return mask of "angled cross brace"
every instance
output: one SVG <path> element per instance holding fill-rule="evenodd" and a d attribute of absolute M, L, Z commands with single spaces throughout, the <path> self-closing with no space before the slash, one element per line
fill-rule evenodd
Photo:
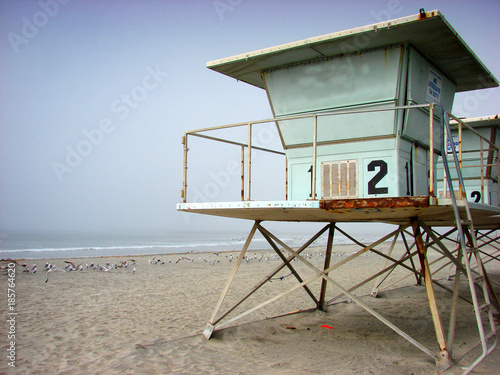
<path fill-rule="evenodd" d="M 495 228 L 490 230 L 485 233 L 480 231 L 476 234 L 477 238 L 476 239 L 478 243 L 478 248 L 481 254 L 490 258 L 482 263 L 485 264 L 493 260 L 500 260 L 500 237 L 496 233 L 499 231 L 500 227 Z M 488 245 L 494 250 L 491 254 L 481 249 Z M 496 244 L 497 246 L 493 245 Z"/>
<path fill-rule="evenodd" d="M 403 255 L 401 259 L 397 260 L 387 255 L 375 250 L 371 251 L 395 263 L 379 272 L 377 275 L 387 273 L 386 277 L 379 283 L 376 284 L 372 290 L 372 296 L 376 297 L 379 291 L 380 286 L 394 269 L 398 265 L 410 271 L 408 275 L 401 277 L 383 288 L 387 289 L 401 281 L 407 278 L 413 274 L 417 279 L 417 284 L 419 284 L 423 274 L 417 270 L 413 262 L 413 258 L 418 252 L 418 251 L 410 253 L 410 250 L 416 245 L 416 241 L 409 247 L 404 234 L 404 232 L 401 232 L 402 238 L 405 245 L 407 256 Z M 445 246 L 441 242 L 441 238 L 446 238 L 451 234 L 456 232 L 456 228 L 452 229 L 446 233 L 438 237 L 433 230 L 420 221 L 418 221 L 419 225 L 426 231 L 428 239 L 425 242 L 425 248 L 432 248 L 443 255 L 429 263 L 429 266 L 436 264 L 445 259 L 454 258 L 432 271 L 436 273 L 457 261 L 454 254 L 459 252 L 459 245 L 455 250 L 451 251 L 447 250 Z M 436 280 L 432 280 L 433 284 L 453 294 L 455 292 Z M 473 304 L 471 300 L 461 295 L 458 295 L 459 298 L 470 304 Z M 405 265 L 404 262 L 409 259 L 411 262 L 412 267 Z M 433 237 L 431 242 L 428 237 Z M 443 247 L 446 251 L 440 251 Z M 368 280 L 365 281 L 371 281 L 373 277 Z M 363 285 L 359 283 L 357 287 Z M 361 246 L 365 246 L 363 244 L 359 243 Z M 436 249 L 435 245 L 439 245 Z"/>
<path fill-rule="evenodd" d="M 259 226 L 259 230 L 264 237 L 275 251 L 294 276 L 295 276 L 299 283 L 302 283 L 303 281 L 294 268 L 279 249 L 272 239 L 269 235 L 267 231 L 264 231 L 262 227 Z M 303 287 L 307 293 L 312 299 L 317 306 L 318 302 L 318 301 L 314 295 L 310 290 L 307 285 L 303 285 Z"/>
<path fill-rule="evenodd" d="M 413 257 L 418 254 L 418 251 L 410 252 L 410 250 L 416 245 L 409 246 L 404 235 L 404 231 L 402 231 L 401 236 L 404 242 L 406 250 L 406 255 L 403 255 L 399 260 L 393 259 L 390 255 L 397 239 L 398 235 L 395 236 L 392 243 L 389 251 L 387 255 L 373 248 L 370 250 L 374 253 L 386 259 L 385 268 L 348 290 L 353 291 L 378 277 L 378 279 L 371 293 L 375 297 L 378 295 L 379 289 L 378 289 L 383 282 L 398 265 L 410 271 L 411 273 L 397 280 L 385 288 L 387 288 L 414 274 L 419 285 L 423 274 L 419 271 L 417 271 L 413 261 Z M 338 228 L 341 233 L 355 243 L 363 247 L 367 247 L 365 245 L 355 239 L 345 232 Z M 434 284 L 451 293 L 454 291 L 435 280 L 431 280 Z M 444 255 L 428 264 L 431 265 L 440 261 L 447 257 Z M 328 301 L 329 304 L 341 297 L 341 294 Z M 471 304 L 473 302 L 462 296 L 458 297 Z M 411 267 L 403 263 L 410 259 Z M 434 241 L 430 242 L 427 242 L 427 247 L 431 247 Z M 388 261 L 394 262 L 394 264 L 386 267 Z M 436 270 L 436 272 L 447 266 L 450 262 Z M 380 280 L 384 273 L 387 273 L 384 279 Z"/>
<path fill-rule="evenodd" d="M 316 273 L 307 279 L 300 282 L 290 289 L 271 298 L 227 321 L 220 323 L 222 318 L 236 307 L 235 305 L 227 312 L 217 319 L 215 317 L 220 307 L 220 303 L 217 304 L 216 309 L 212 315 L 213 319 L 208 323 L 207 328 L 204 333 L 205 337 L 209 338 L 216 325 L 221 328 L 263 307 L 320 278 L 329 283 L 338 290 L 383 323 L 435 360 L 439 364 L 441 355 L 437 355 L 404 332 L 378 313 L 368 306 L 357 297 L 353 295 L 330 277 L 328 274 L 335 269 L 371 249 L 390 238 L 402 232 L 409 224 L 401 227 L 377 241 L 345 259 L 327 268 L 322 271 L 300 256 L 298 251 L 293 250 L 266 229 L 256 222 L 251 232 L 251 236 L 254 228 L 258 229 L 270 243 L 274 244 L 273 248 L 277 248 L 276 244 L 280 246 L 288 252 L 295 258 L 303 263 Z M 303 250 L 329 228 L 332 242 L 333 240 L 333 225 L 329 224 L 305 245 L 298 250 Z M 288 261 L 283 263 L 278 269 L 284 268 L 291 259 L 287 257 Z M 235 273 L 234 268 L 229 280 L 231 281 Z M 224 287 L 222 299 L 228 291 Z M 243 251 L 249 246 L 245 245 Z M 263 281 L 258 287 L 262 285 L 266 281 Z M 238 306 L 243 300 L 237 303 Z M 269 276 L 264 280 L 269 280 Z M 239 267 L 239 263 L 235 268 Z M 322 288 L 323 293 L 325 289 Z M 321 302 L 321 298 L 318 302 Z"/>
<path fill-rule="evenodd" d="M 250 244 L 253 237 L 257 229 L 258 223 L 257 220 L 253 226 L 247 239 L 239 255 L 231 273 L 221 294 L 215 308 L 203 333 L 206 338 L 209 339 L 214 329 L 215 320 L 216 316 L 229 289 L 240 265 Z"/>
<path fill-rule="evenodd" d="M 204 332 L 204 337 L 209 338 L 215 328 L 222 328 L 279 299 L 301 288 L 305 290 L 318 309 L 325 308 L 332 300 L 325 302 L 326 288 L 328 283 L 340 292 L 336 299 L 344 296 L 350 299 L 436 361 L 438 370 L 443 370 L 451 365 L 451 347 L 454 340 L 458 298 L 465 299 L 458 294 L 458 286 L 460 275 L 464 270 L 462 254 L 458 248 L 450 252 L 440 240 L 454 231 L 451 231 L 441 237 L 419 220 L 415 218 L 406 225 L 402 225 L 396 230 L 368 246 L 362 244 L 345 233 L 333 223 L 329 223 L 319 231 L 299 249 L 295 251 L 288 246 L 256 221 L 228 279 Z M 401 266 L 411 271 L 418 278 L 422 277 L 425 281 L 425 285 L 439 349 L 437 354 L 427 348 L 394 325 L 350 292 L 392 270 L 397 266 Z M 219 315 L 219 310 L 254 235 L 257 230 L 261 233 L 282 260 L 282 264 L 277 267 L 238 302 L 223 313 Z M 334 270 L 363 254 L 370 250 L 394 263 L 349 289 L 346 289 L 328 275 Z M 281 270 L 287 266 L 299 282 L 288 290 L 272 297 L 267 300 L 228 320 L 221 322 L 231 312 Z M 338 230 L 363 248 L 331 266 L 330 260 L 335 230 Z M 375 249 L 381 243 L 393 238 L 391 250 L 395 243 L 396 239 L 400 234 L 404 239 L 404 232 L 411 225 L 415 242 L 410 248 L 405 239 L 406 254 L 398 260 Z M 452 291 L 432 279 L 430 265 L 445 258 L 449 258 L 450 264 L 454 265 L 456 270 L 455 279 L 455 286 Z M 432 284 L 440 286 L 453 293 L 448 337 L 446 337 L 437 307 L 437 302 Z M 319 269 L 304 258 L 300 254 L 328 230 L 328 239 L 323 270 Z M 304 280 L 291 263 L 293 259 L 300 261 L 315 273 Z M 321 290 L 318 298 L 313 294 L 308 285 L 321 277 Z M 431 247 L 443 255 L 430 264 L 427 259 L 427 249 Z M 403 262 L 411 261 L 415 255 L 419 256 L 422 271 L 418 272 L 413 262 L 411 267 Z M 427 237 L 425 242 L 419 229 L 423 229 Z M 288 258 L 283 254 L 283 250 L 289 253 Z M 416 250 L 410 251 L 414 245 Z M 478 272 L 484 274 L 484 269 Z"/>
<path fill-rule="evenodd" d="M 467 368 L 465 373 L 468 373 L 490 353 L 495 349 L 497 343 L 496 332 L 492 318 L 490 317 L 491 334 L 485 334 L 482 327 L 482 320 L 478 311 L 484 308 L 490 316 L 492 307 L 500 311 L 500 304 L 497 299 L 483 262 L 479 259 L 479 254 L 487 255 L 491 257 L 490 261 L 496 259 L 479 248 L 498 239 L 490 239 L 491 231 L 483 235 L 482 238 L 486 237 L 490 240 L 477 247 L 474 233 L 467 228 L 462 228 L 463 234 L 467 240 L 467 247 L 471 248 L 464 254 L 463 245 L 458 241 L 450 240 L 457 244 L 457 248 L 451 251 L 440 241 L 444 238 L 449 240 L 448 236 L 457 231 L 457 227 L 442 235 L 438 235 L 434 230 L 418 219 L 414 219 L 412 224 L 419 234 L 418 228 L 421 227 L 427 234 L 427 240 L 422 245 L 424 252 L 431 247 L 443 255 L 432 263 L 448 258 L 449 262 L 438 268 L 435 273 L 449 265 L 455 266 L 455 280 L 453 291 L 447 341 L 443 335 L 444 331 L 439 316 L 434 315 L 437 309 L 433 307 L 433 290 L 426 286 L 428 294 L 437 337 L 441 349 L 445 344 L 445 350 L 441 350 L 443 360 L 441 365 L 447 366 L 451 358 L 451 351 L 455 337 L 458 297 L 472 305 L 475 313 L 480 338 L 478 345 L 482 345 L 483 353 Z M 463 297 L 458 293 L 461 273 L 465 275 L 469 284 L 475 284 L 483 289 L 484 305 L 479 306 L 475 294 L 471 295 L 472 299 Z M 473 257 L 478 260 L 473 268 L 469 263 Z M 494 340 L 490 347 L 487 343 L 492 339 Z M 434 285 L 441 285 L 433 280 Z M 426 270 L 424 263 L 422 269 Z M 386 269 L 380 272 L 388 271 Z M 451 289 L 443 288 L 449 291 Z"/>
<path fill-rule="evenodd" d="M 476 234 L 476 239 L 477 241 L 481 241 L 483 243 L 480 247 L 494 243 L 495 243 L 500 246 L 500 237 L 496 234 L 495 233 L 499 231 L 500 230 L 500 226 L 499 225 L 498 227 L 491 229 L 486 232 L 485 232 L 478 230 Z M 489 236 L 493 234 L 495 234 L 494 237 L 492 238 L 493 237 Z M 494 249 L 498 250 L 498 247 Z M 486 238 L 487 240 L 483 239 Z"/>
<path fill-rule="evenodd" d="M 248 238 L 242 250 L 242 253 L 235 264 L 232 272 L 222 292 L 218 302 L 206 327 L 203 334 L 207 339 L 209 339 L 216 325 L 230 313 L 254 293 L 268 281 L 286 266 L 285 261 L 279 266 L 274 269 L 271 273 L 262 280 L 248 293 L 238 302 L 218 317 L 217 316 L 219 310 L 231 283 L 234 278 L 244 256 L 244 255 L 257 228 L 258 222 L 256 222 L 250 233 Z M 299 254 L 305 250 L 325 232 L 330 227 L 330 223 L 316 233 L 313 237 L 297 250 L 297 254 Z M 286 259 L 289 263 L 295 256 L 293 255 Z"/>
<path fill-rule="evenodd" d="M 363 281 L 349 289 L 349 293 L 355 290 L 378 277 L 382 276 L 385 272 L 389 274 L 398 266 L 400 266 L 412 272 L 396 281 L 385 287 L 388 288 L 393 285 L 414 274 L 419 278 L 423 277 L 422 273 L 416 270 L 415 267 L 410 267 L 403 263 L 411 259 L 418 254 L 418 250 L 412 252 L 402 256 L 399 260 L 392 258 L 378 251 L 373 250 L 371 251 L 393 262 L 393 264 L 388 266 L 375 274 L 369 277 Z M 451 293 L 454 291 L 435 280 L 431 280 L 434 284 Z M 335 297 L 329 300 L 327 304 L 330 304 L 343 296 L 340 294 Z M 459 298 L 472 305 L 472 301 L 458 294 L 458 298 Z M 436 263 L 445 258 L 444 256 L 429 263 L 429 265 Z M 439 270 L 448 265 L 445 265 L 438 269 Z M 371 293 L 373 297 L 374 296 L 373 289 Z M 459 250 L 455 250 L 455 252 Z M 377 292 L 379 291 L 377 288 Z"/>
<path fill-rule="evenodd" d="M 421 350 L 439 362 L 439 357 L 437 356 L 431 351 L 393 324 L 348 291 L 328 276 L 328 273 L 338 266 L 338 263 L 331 267 L 323 271 L 321 271 L 294 251 L 275 236 L 262 227 L 265 232 L 285 249 L 296 257 L 300 261 L 313 270 L 317 272 L 317 274 L 299 285 L 306 284 L 315 280 L 321 277 L 331 283 L 334 287 L 338 289 L 345 295 L 373 316 L 393 330 Z M 399 229 L 386 236 L 354 255 L 358 256 L 388 239 L 392 237 L 404 229 L 404 227 L 400 227 Z M 269 303 L 298 288 L 294 287 L 290 291 L 269 300 Z M 268 303 L 267 302 L 250 310 L 254 311 Z M 233 319 L 234 320 L 247 314 L 247 312 Z"/>

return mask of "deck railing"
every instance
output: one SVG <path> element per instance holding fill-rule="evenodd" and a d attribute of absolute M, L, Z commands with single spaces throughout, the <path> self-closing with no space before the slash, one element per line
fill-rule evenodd
<path fill-rule="evenodd" d="M 189 137 L 196 137 L 208 140 L 237 146 L 241 148 L 241 201 L 251 200 L 252 182 L 252 150 L 286 156 L 285 150 L 276 150 L 254 145 L 252 141 L 253 127 L 265 124 L 307 119 L 312 119 L 312 140 L 311 197 L 316 197 L 317 164 L 318 134 L 317 124 L 320 117 L 335 116 L 392 111 L 423 109 L 428 108 L 429 114 L 429 145 L 434 145 L 434 130 L 437 125 L 441 131 L 441 138 L 446 146 L 448 140 L 453 145 L 452 135 L 447 133 L 443 121 L 436 122 L 434 114 L 436 105 L 429 102 L 429 104 L 400 106 L 388 108 L 345 110 L 318 112 L 300 115 L 277 117 L 268 119 L 245 122 L 186 131 L 182 139 L 183 149 L 183 184 L 180 196 L 185 204 L 188 199 L 188 165 Z M 491 175 L 493 165 L 500 171 L 499 156 L 499 148 L 492 142 L 480 134 L 462 120 L 451 114 L 447 113 L 445 117 L 449 116 L 458 123 L 458 165 L 454 167 L 455 162 L 449 163 L 454 168 L 479 167 L 481 172 L 481 188 L 484 193 L 484 183 Z M 464 126 L 480 138 L 480 164 L 463 166 L 462 131 Z M 246 127 L 247 139 L 245 143 L 205 134 L 213 131 Z M 429 147 L 429 195 L 435 197 L 436 187 L 434 183 L 437 169 L 442 169 L 435 166 L 435 147 Z M 457 199 L 465 199 L 464 188 L 459 182 Z M 445 145 L 436 153 L 443 157 L 443 162 L 448 162 L 446 151 L 443 156 L 442 150 L 446 150 Z M 445 195 L 447 190 L 446 181 L 446 174 L 443 179 Z M 288 181 L 286 176 L 285 191 L 287 191 Z M 488 149 L 483 148 L 484 143 L 489 145 Z M 289 197 L 285 194 L 285 201 Z M 481 194 L 483 200 L 484 194 Z"/>

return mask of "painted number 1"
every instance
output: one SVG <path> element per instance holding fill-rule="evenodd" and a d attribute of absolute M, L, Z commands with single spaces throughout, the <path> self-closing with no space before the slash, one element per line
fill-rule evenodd
<path fill-rule="evenodd" d="M 367 168 L 369 172 L 373 172 L 378 168 L 378 172 L 368 183 L 368 195 L 379 194 L 388 194 L 388 187 L 377 187 L 377 184 L 386 176 L 388 172 L 388 168 L 387 163 L 383 160 L 374 160 L 369 163 Z"/>

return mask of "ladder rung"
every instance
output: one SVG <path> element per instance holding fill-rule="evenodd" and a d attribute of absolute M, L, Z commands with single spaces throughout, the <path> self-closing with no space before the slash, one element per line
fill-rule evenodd
<path fill-rule="evenodd" d="M 479 310 L 482 311 L 486 311 L 490 309 L 491 307 L 492 306 L 488 303 L 486 303 L 484 304 L 480 306 L 479 305 Z"/>
<path fill-rule="evenodd" d="M 471 225 L 472 223 L 472 221 L 470 220 L 461 220 L 461 224 L 464 225 Z"/>

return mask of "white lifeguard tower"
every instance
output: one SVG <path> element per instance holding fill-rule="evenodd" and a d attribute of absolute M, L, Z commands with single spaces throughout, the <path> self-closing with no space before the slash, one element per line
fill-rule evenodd
<path fill-rule="evenodd" d="M 427 12 L 420 10 L 419 14 L 229 57 L 207 63 L 208 68 L 265 90 L 273 112 L 274 118 L 188 131 L 183 138 L 184 152 L 182 202 L 176 206 L 179 211 L 251 220 L 254 224 L 204 332 L 208 339 L 215 328 L 220 328 L 254 311 L 255 307 L 229 320 L 221 322 L 269 278 L 223 314 L 219 310 L 256 231 L 260 232 L 283 261 L 281 268 L 288 267 L 319 309 L 328 307 L 327 284 L 332 286 L 435 360 L 439 370 L 450 367 L 455 326 L 451 324 L 446 338 L 435 298 L 431 269 L 427 260 L 427 250 L 432 246 L 456 268 L 456 277 L 462 273 L 469 282 L 472 302 L 483 352 L 469 367 L 469 371 L 495 348 L 497 340 L 492 311 L 498 304 L 482 262 L 475 235 L 477 229 L 496 230 L 500 225 L 500 210 L 497 199 L 468 203 L 466 194 L 455 194 L 467 190 L 468 175 L 462 172 L 462 162 L 452 146 L 448 155 L 445 145 L 454 132 L 448 121 L 455 93 L 498 86 L 498 82 L 445 19 L 438 10 Z M 362 248 L 349 261 L 370 250 L 380 254 L 374 247 L 387 240 L 395 241 L 410 228 L 416 250 L 403 260 L 392 259 L 390 252 L 384 256 L 398 266 L 404 266 L 424 280 L 439 348 L 437 352 L 429 349 L 408 335 L 368 306 L 349 289 L 335 281 L 334 270 L 341 265 L 330 263 L 334 232 L 340 223 L 379 222 L 393 224 L 398 228 L 368 246 L 354 240 Z M 241 201 L 189 202 L 188 183 L 188 143 L 192 136 L 241 147 Z M 286 157 L 286 177 L 283 200 L 252 200 L 252 152 L 269 152 Z M 266 221 L 322 222 L 326 225 L 300 248 L 293 250 L 262 225 Z M 273 150 L 253 145 L 252 131 L 256 126 L 275 123 L 284 150 Z M 328 230 L 324 268 L 318 269 L 299 254 Z M 498 141 L 484 134 L 470 131 L 475 136 L 489 141 L 486 161 L 479 162 L 485 176 L 493 176 L 493 161 L 498 159 Z M 247 127 L 247 142 L 241 142 L 207 134 L 236 127 Z M 316 277 L 303 281 L 290 263 L 291 259 L 297 259 L 315 272 Z M 458 236 L 459 248 L 451 251 L 442 242 L 455 232 Z M 481 181 L 483 191 L 495 192 L 497 182 L 485 177 Z M 320 291 L 317 295 L 308 288 L 308 283 L 322 279 Z M 457 281 L 451 303 L 453 312 L 459 295 Z M 438 234 L 432 227 L 452 227 L 445 235 Z M 413 256 L 419 256 L 421 268 L 417 269 L 412 261 Z M 436 193 L 439 188 L 443 196 Z"/>

